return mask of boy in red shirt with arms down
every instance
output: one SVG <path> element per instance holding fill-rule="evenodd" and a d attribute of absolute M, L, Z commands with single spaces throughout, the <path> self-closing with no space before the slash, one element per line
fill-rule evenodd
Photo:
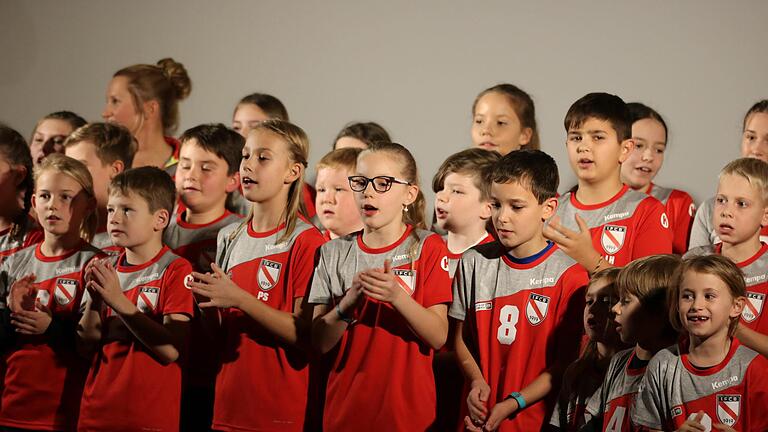
<path fill-rule="evenodd" d="M 189 319 L 193 312 L 192 294 L 185 286 L 192 269 L 188 261 L 174 254 L 162 242 L 163 232 L 171 217 L 175 200 L 174 182 L 166 172 L 154 167 L 142 167 L 123 172 L 113 179 L 109 189 L 108 216 L 108 229 L 115 245 L 125 249 L 118 257 L 96 262 L 86 271 L 88 296 L 77 333 L 86 347 L 94 347 L 96 352 L 82 398 L 78 431 L 133 431 L 137 430 L 178 431 L 181 393 L 181 369 L 177 361 L 187 338 Z"/>
<path fill-rule="evenodd" d="M 464 253 L 454 276 L 454 300 L 449 313 L 455 321 L 455 338 L 456 352 L 470 386 L 467 402 L 469 414 L 463 421 L 468 430 L 532 431 L 541 429 L 553 409 L 556 383 L 564 368 L 577 357 L 584 297 L 583 290 L 589 279 L 584 269 L 552 242 L 545 240 L 542 231 L 545 221 L 555 213 L 558 204 L 555 196 L 558 184 L 557 166 L 551 157 L 538 150 L 520 150 L 508 154 L 491 168 L 486 179 L 491 185 L 492 220 L 500 241 L 477 246 Z"/>
<path fill-rule="evenodd" d="M 561 196 L 556 216 L 545 230 L 546 237 L 555 242 L 567 253 L 592 273 L 607 266 L 622 266 L 635 259 L 645 256 L 672 252 L 672 235 L 669 229 L 669 221 L 663 206 L 657 199 L 622 184 L 620 175 L 621 163 L 625 161 L 633 147 L 630 112 L 622 99 L 617 96 L 604 93 L 590 93 L 575 102 L 569 109 L 564 122 L 567 133 L 566 145 L 570 164 L 578 179 L 577 188 Z"/>

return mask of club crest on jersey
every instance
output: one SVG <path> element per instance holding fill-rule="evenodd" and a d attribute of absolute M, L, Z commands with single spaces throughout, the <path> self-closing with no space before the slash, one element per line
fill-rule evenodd
<path fill-rule="evenodd" d="M 742 318 L 745 322 L 750 323 L 756 320 L 760 316 L 762 309 L 764 301 L 765 295 L 763 294 L 752 292 L 747 292 L 747 301 L 743 310 L 742 314 Z"/>
<path fill-rule="evenodd" d="M 65 306 L 71 302 L 75 297 L 79 286 L 78 281 L 73 279 L 60 278 L 56 280 L 54 292 L 54 297 L 57 303 L 62 306 Z"/>
<path fill-rule="evenodd" d="M 137 307 L 141 312 L 146 313 L 150 313 L 154 312 L 157 306 L 159 295 L 159 287 L 144 286 L 139 288 L 138 293 L 137 303 Z"/>
<path fill-rule="evenodd" d="M 282 266 L 282 264 L 278 262 L 267 260 L 262 260 L 259 267 L 258 276 L 258 281 L 259 287 L 263 290 L 271 290 L 278 282 Z"/>
<path fill-rule="evenodd" d="M 627 227 L 615 225 L 605 225 L 602 231 L 601 240 L 601 244 L 604 250 L 609 254 L 614 254 L 622 248 L 626 237 Z"/>
<path fill-rule="evenodd" d="M 416 270 L 398 269 L 394 269 L 393 272 L 400 287 L 410 296 L 412 295 L 415 289 L 416 274 Z"/>
<path fill-rule="evenodd" d="M 740 410 L 741 395 L 717 395 L 717 417 L 720 422 L 730 427 L 736 424 L 738 421 Z"/>
<path fill-rule="evenodd" d="M 529 322 L 534 326 L 539 324 L 545 320 L 550 302 L 550 298 L 539 294 L 530 293 L 526 305 L 526 315 Z"/>

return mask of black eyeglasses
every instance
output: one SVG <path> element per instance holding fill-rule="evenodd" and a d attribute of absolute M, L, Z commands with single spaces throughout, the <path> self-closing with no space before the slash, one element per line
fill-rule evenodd
<path fill-rule="evenodd" d="M 373 186 L 374 190 L 379 193 L 384 193 L 390 190 L 393 183 L 408 185 L 412 184 L 406 181 L 400 180 L 394 177 L 388 176 L 377 176 L 373 178 L 368 178 L 364 176 L 349 176 L 348 179 L 350 187 L 354 192 L 363 192 L 367 187 L 370 182 Z"/>

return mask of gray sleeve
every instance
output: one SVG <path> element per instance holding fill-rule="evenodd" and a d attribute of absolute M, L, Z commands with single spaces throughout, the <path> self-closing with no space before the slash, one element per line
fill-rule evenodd
<path fill-rule="evenodd" d="M 453 294 L 453 300 L 450 306 L 448 313 L 450 317 L 463 322 L 466 319 L 467 301 L 466 287 L 472 285 L 468 285 L 465 279 L 468 272 L 466 270 L 466 261 L 463 255 L 457 266 L 456 272 L 454 276 L 452 284 Z"/>
<path fill-rule="evenodd" d="M 323 253 L 325 248 L 321 246 L 321 251 L 317 266 L 315 268 L 309 295 L 307 302 L 311 304 L 331 304 L 332 300 L 331 282 L 326 263 L 327 259 L 325 253 Z"/>
<path fill-rule="evenodd" d="M 714 198 L 709 198 L 699 207 L 696 213 L 691 230 L 689 245 L 689 250 L 697 247 L 710 245 L 714 243 L 713 233 L 714 229 L 712 221 L 712 211 L 714 207 Z"/>
<path fill-rule="evenodd" d="M 665 407 L 663 402 L 665 399 L 662 383 L 664 379 L 664 367 L 657 357 L 654 357 L 649 364 L 645 374 L 640 384 L 635 403 L 635 408 L 632 412 L 632 423 L 638 425 L 657 430 L 662 430 L 665 423 L 664 414 L 669 412 L 670 407 Z"/>

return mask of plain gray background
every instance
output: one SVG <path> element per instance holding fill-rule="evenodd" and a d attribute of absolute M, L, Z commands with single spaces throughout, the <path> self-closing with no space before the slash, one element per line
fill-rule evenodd
<path fill-rule="evenodd" d="M 346 122 L 374 120 L 385 126 L 397 141 L 409 146 L 418 161 L 423 187 L 429 190 L 432 176 L 445 157 L 470 145 L 471 102 L 482 89 L 501 82 L 511 82 L 527 90 L 535 101 L 543 149 L 557 158 L 561 173 L 561 191 L 574 183 L 565 152 L 562 120 L 570 104 L 589 91 L 606 91 L 620 95 L 627 101 L 643 101 L 661 112 L 670 127 L 669 149 L 657 183 L 688 190 L 698 202 L 714 193 L 717 171 L 728 161 L 739 156 L 742 117 L 750 105 L 768 96 L 766 51 L 768 2 L 758 0 L 733 2 L 688 0 L 633 2 L 491 1 L 487 2 L 397 1 L 374 2 L 344 1 L 40 1 L 0 0 L 0 119 L 29 137 L 37 119 L 54 110 L 69 109 L 91 120 L 100 120 L 106 86 L 115 70 L 134 63 L 153 63 L 167 55 L 185 64 L 193 82 L 191 97 L 181 103 L 181 131 L 202 122 L 230 122 L 233 108 L 241 96 L 256 91 L 274 94 L 287 105 L 292 121 L 304 128 L 312 141 L 311 164 L 330 149 L 333 136 Z"/>

